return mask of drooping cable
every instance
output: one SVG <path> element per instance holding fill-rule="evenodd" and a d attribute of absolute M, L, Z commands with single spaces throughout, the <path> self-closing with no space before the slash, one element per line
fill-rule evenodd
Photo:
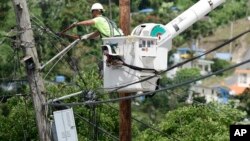
<path fill-rule="evenodd" d="M 191 79 L 193 80 L 188 80 L 180 83 L 171 85 L 161 89 L 156 90 L 152 92 L 147 92 L 140 94 L 134 95 L 123 97 L 112 99 L 100 101 L 89 101 L 81 103 L 75 103 L 63 104 L 59 104 L 47 103 L 48 105 L 55 106 L 75 106 L 84 105 L 95 104 L 99 104 L 115 102 L 123 100 L 133 99 L 138 97 L 150 95 L 154 93 L 155 93 L 172 89 L 189 84 L 190 84 L 197 81 L 202 80 L 204 79 L 220 73 L 222 73 L 229 70 L 240 66 L 250 62 L 250 59 L 247 60 L 242 62 L 217 71 L 213 73 L 208 74 L 197 78 Z"/>
<path fill-rule="evenodd" d="M 151 126 L 133 117 L 131 117 L 132 119 L 141 124 L 151 129 L 152 130 L 156 131 L 157 132 L 165 137 L 169 138 L 170 139 L 177 140 L 175 141 L 180 141 L 180 140 L 174 137 L 171 137 L 167 134 L 163 132 L 158 129 L 154 128 Z M 119 112 L 119 110 L 115 108 L 108 104 L 106 104 L 106 105 L 115 110 Z"/>
<path fill-rule="evenodd" d="M 175 68 L 183 65 L 187 63 L 195 60 L 201 57 L 217 50 L 221 48 L 235 40 L 244 35 L 250 32 L 250 30 L 248 30 L 230 39 L 218 46 L 210 50 L 209 50 L 202 54 L 189 59 L 172 66 L 169 68 L 163 71 L 158 74 L 151 76 L 148 77 L 135 82 L 130 82 L 132 83 L 128 84 L 122 86 L 110 88 L 106 88 L 109 89 L 115 89 L 112 91 L 116 91 L 118 90 L 129 86 L 134 84 L 141 83 L 141 82 L 149 80 L 157 76 L 158 75 L 162 74 L 171 70 Z"/>
<path fill-rule="evenodd" d="M 59 39 L 62 40 L 58 42 L 64 41 L 66 40 L 64 40 L 58 36 L 57 36 L 55 32 L 50 29 L 52 28 L 42 26 L 41 24 L 35 21 L 36 20 L 40 21 L 36 16 L 32 15 L 33 20 L 32 21 L 40 27 L 38 28 L 40 28 L 46 33 L 50 33 L 48 34 L 53 36 L 52 37 L 57 39 L 58 41 Z M 78 73 L 79 78 L 80 78 L 88 92 L 87 85 L 87 83 L 85 81 L 82 77 L 79 70 L 78 66 L 74 63 L 72 64 L 75 66 L 72 66 L 69 62 L 67 58 L 66 61 L 71 68 L 73 70 Z M 79 88 L 80 87 L 81 90 L 84 90 L 83 86 L 82 88 L 81 85 L 77 84 L 76 84 Z M 69 58 L 71 59 L 71 62 L 74 62 L 72 58 L 66 53 L 65 53 L 68 57 Z M 58 51 L 60 50 L 55 46 L 55 47 L 57 50 Z M 51 72 L 51 70 L 54 68 L 52 68 L 48 71 Z M 59 60 L 60 60 L 63 58 L 61 57 Z M 47 72 L 46 77 L 48 74 Z M 53 67 L 55 66 L 54 64 Z"/>
<path fill-rule="evenodd" d="M 106 134 L 113 139 L 117 140 L 118 141 L 120 140 L 115 136 L 111 134 L 110 133 L 99 126 L 98 126 L 95 124 L 91 122 L 87 119 L 83 117 L 78 114 L 75 113 L 76 116 L 88 123 L 95 127 L 99 130 Z"/>

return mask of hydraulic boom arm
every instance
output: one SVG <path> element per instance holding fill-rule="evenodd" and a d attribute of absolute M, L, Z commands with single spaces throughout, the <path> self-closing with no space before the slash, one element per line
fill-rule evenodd
<path fill-rule="evenodd" d="M 180 15 L 174 19 L 165 26 L 167 31 L 169 32 L 165 33 L 171 36 L 170 38 L 172 39 L 178 35 L 203 17 L 214 9 L 218 6 L 225 2 L 227 0 L 201 0 L 195 4 L 191 7 L 185 11 Z"/>

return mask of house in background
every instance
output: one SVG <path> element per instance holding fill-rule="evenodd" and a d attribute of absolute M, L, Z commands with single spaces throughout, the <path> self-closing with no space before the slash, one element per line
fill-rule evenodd
<path fill-rule="evenodd" d="M 212 71 L 211 69 L 211 65 L 215 62 L 211 61 L 202 59 L 198 59 L 198 60 L 193 61 L 192 67 L 199 68 L 200 70 L 200 74 L 202 75 L 206 75 Z"/>
<path fill-rule="evenodd" d="M 232 54 L 224 52 L 220 52 L 222 53 L 215 53 L 214 58 L 220 59 L 228 61 L 231 61 L 232 59 Z"/>
<path fill-rule="evenodd" d="M 227 88 L 228 86 L 231 90 L 231 93 L 235 95 L 237 95 L 241 94 L 244 90 L 250 86 L 250 69 L 244 69 L 240 68 L 242 69 L 236 69 L 235 74 L 234 78 L 235 77 L 236 78 L 234 83 L 230 85 L 227 85 Z"/>
<path fill-rule="evenodd" d="M 191 91 L 193 92 L 189 97 L 188 101 L 189 103 L 193 101 L 193 97 L 204 97 L 206 101 L 206 103 L 213 102 L 223 103 L 227 103 L 230 95 L 229 92 L 230 90 L 228 88 L 219 86 L 207 86 L 199 84 L 200 85 L 194 85 L 191 87 Z"/>
<path fill-rule="evenodd" d="M 204 54 L 206 50 L 201 48 L 195 48 L 191 49 L 187 47 L 182 47 L 184 48 L 177 48 L 177 53 L 180 54 L 181 58 L 185 59 L 189 59 L 194 56 L 198 56 Z M 200 57 L 200 59 L 204 59 L 207 57 L 204 55 Z"/>
<path fill-rule="evenodd" d="M 194 60 L 190 62 L 188 62 L 177 68 L 171 69 L 173 70 L 168 71 L 167 76 L 167 77 L 172 78 L 174 77 L 176 73 L 179 69 L 188 68 L 198 68 L 200 69 L 200 73 L 201 75 L 205 75 L 211 72 L 211 65 L 215 62 L 208 60 L 206 60 L 204 55 L 198 59 Z M 169 60 L 174 63 L 173 64 L 173 65 L 177 64 L 193 57 L 193 56 L 197 56 L 201 55 L 205 53 L 205 50 L 203 49 L 198 49 L 200 48 L 195 49 L 185 48 L 178 48 L 176 53 L 175 53 L 171 56 Z"/>

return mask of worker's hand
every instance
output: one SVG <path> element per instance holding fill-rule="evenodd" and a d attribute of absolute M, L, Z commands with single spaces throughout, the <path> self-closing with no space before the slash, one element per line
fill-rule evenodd
<path fill-rule="evenodd" d="M 75 22 L 72 24 L 72 28 L 73 27 L 77 26 L 77 23 L 79 22 Z"/>
<path fill-rule="evenodd" d="M 88 35 L 84 35 L 80 37 L 81 40 L 85 40 L 88 39 Z"/>

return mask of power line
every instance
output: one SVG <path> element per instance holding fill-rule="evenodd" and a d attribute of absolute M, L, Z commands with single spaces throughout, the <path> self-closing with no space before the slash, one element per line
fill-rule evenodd
<path fill-rule="evenodd" d="M 72 67 L 69 62 L 68 63 L 73 69 L 73 70 L 78 72 L 80 78 L 83 82 L 86 88 L 87 88 L 87 84 L 81 75 L 78 67 L 75 63 L 74 65 L 76 66 L 74 67 Z M 46 75 L 47 76 L 53 68 L 64 56 L 61 56 L 57 62 L 56 63 L 55 62 L 53 66 Z M 94 123 L 94 127 L 97 127 L 95 128 L 100 130 L 100 128 L 95 124 Z M 52 36 L 54 34 L 55 35 L 53 31 L 49 30 L 50 32 L 51 34 L 52 32 Z M 45 32 L 48 32 L 48 28 L 46 28 Z M 116 138 L 111 135 L 108 136 L 110 136 L 116 139 L 118 138 Z M 67 52 L 63 54 L 63 55 L 67 54 Z M 94 114 L 97 114 L 95 112 L 94 110 Z M 83 90 L 82 87 L 81 89 Z M 58 36 L 54 36 L 56 37 Z M 91 123 L 90 121 L 89 123 Z M 102 128 L 101 130 L 103 130 Z M 70 58 L 71 60 L 71 57 Z"/>
<path fill-rule="evenodd" d="M 230 39 L 218 46 L 210 50 L 205 52 L 204 54 L 199 55 L 192 58 L 179 63 L 159 73 L 148 77 L 140 80 L 139 81 L 135 81 L 125 85 L 121 84 L 122 85 L 124 86 L 117 86 L 106 88 L 99 88 L 102 89 L 116 89 L 111 91 L 112 92 L 114 92 L 122 88 L 127 87 L 134 84 L 139 83 L 150 80 L 151 79 L 157 76 L 158 75 L 160 75 L 171 70 L 175 68 L 183 65 L 187 63 L 195 60 L 201 57 L 217 50 L 232 42 L 233 41 L 246 34 L 249 32 L 250 32 L 250 30 L 246 30 L 248 31 L 243 32 L 236 36 Z"/>
<path fill-rule="evenodd" d="M 42 31 L 49 33 L 56 36 L 53 36 L 60 39 L 63 41 L 65 39 L 61 39 L 63 38 L 57 36 L 56 33 L 55 33 L 48 27 L 44 27 L 40 25 L 39 26 L 40 29 L 41 27 Z M 39 20 L 37 17 L 33 16 L 34 18 L 35 19 Z M 37 24 L 39 23 L 35 22 L 35 20 L 32 20 Z M 99 60 L 102 60 L 98 58 L 96 58 Z M 62 58 L 61 56 L 59 60 Z M 55 64 L 54 64 L 52 68 L 53 68 Z M 46 77 L 48 74 L 47 72 Z M 58 62 L 57 60 L 56 64 Z M 78 71 L 79 71 L 79 70 L 77 67 Z M 90 55 L 92 55 L 91 53 Z M 94 56 L 94 55 L 93 54 L 93 56 Z M 95 55 L 95 57 L 96 57 L 96 56 Z M 51 72 L 51 69 L 50 70 Z"/>
<path fill-rule="evenodd" d="M 191 60 L 187 60 L 176 65 L 160 73 L 160 74 L 164 72 L 166 72 L 174 68 L 182 65 L 190 61 L 192 61 L 198 58 L 211 52 L 214 51 L 214 50 L 211 50 L 203 54 L 190 59 Z M 226 41 L 223 46 L 223 43 L 220 47 L 224 46 L 225 45 L 228 43 Z M 160 92 L 157 90 L 155 92 L 154 90 L 154 94 L 156 92 Z M 218 47 L 217 49 L 214 49 L 216 50 L 219 49 Z M 119 89 L 122 87 L 117 88 Z M 143 94 L 146 95 L 146 94 L 147 93 Z M 229 41 L 231 42 L 230 39 Z M 133 84 L 128 84 L 131 85 Z M 161 91 L 163 90 L 162 88 Z M 145 79 L 144 81 L 146 81 Z M 143 82 L 142 80 L 141 82 Z M 138 81 L 137 83 L 139 83 Z"/>
<path fill-rule="evenodd" d="M 175 68 L 183 65 L 187 63 L 195 60 L 201 57 L 217 50 L 228 44 L 233 41 L 246 34 L 249 32 L 250 32 L 250 30 L 248 30 L 230 39 L 218 46 L 212 49 L 207 51 L 203 54 L 196 56 L 190 59 L 184 61 L 172 66 L 169 68 L 159 73 L 152 76 L 150 76 L 148 77 L 135 82 L 133 82 L 129 84 L 117 87 L 109 88 L 106 89 L 112 89 L 116 88 L 116 89 L 112 91 L 116 91 L 125 87 L 127 87 L 134 84 L 143 82 L 153 78 L 157 76 L 158 75 L 162 74 L 171 70 Z"/>
<path fill-rule="evenodd" d="M 78 114 L 74 114 L 77 116 L 81 119 L 95 127 L 99 128 L 97 129 L 99 130 L 106 134 L 110 137 L 118 141 L 120 139 L 111 134 L 107 131 L 100 127 L 99 127 L 95 124 L 91 122 L 87 119 L 83 117 Z"/>
<path fill-rule="evenodd" d="M 51 28 L 45 27 L 44 27 L 38 23 L 34 20 L 32 21 L 35 22 L 39 27 L 40 28 L 46 33 L 48 33 L 58 40 L 59 39 L 63 41 L 66 41 L 64 40 L 56 35 L 57 34 L 50 29 Z M 75 66 L 74 67 L 70 64 L 68 60 L 66 58 L 66 61 L 71 68 L 73 70 L 77 72 L 78 74 L 78 75 L 84 84 L 85 88 L 87 88 L 87 84 L 80 74 L 80 72 L 78 66 L 74 63 Z M 35 19 L 38 19 L 36 20 L 40 21 L 38 18 L 33 15 L 32 17 Z M 63 55 L 67 54 L 69 58 L 70 58 L 72 62 L 74 62 L 70 56 L 66 53 Z M 55 65 L 57 63 L 55 63 L 51 69 L 48 71 L 51 72 L 51 71 Z M 77 83 L 77 86 L 81 88 L 83 91 L 83 88 L 79 85 Z M 63 57 L 61 57 L 57 62 L 61 60 Z M 59 49 L 55 47 L 57 50 L 58 52 L 59 50 Z M 48 74 L 47 72 L 46 77 Z"/>
<path fill-rule="evenodd" d="M 159 130 L 155 128 L 154 128 L 151 126 L 133 117 L 131 117 L 132 119 L 145 126 L 157 132 L 170 139 L 174 139 L 175 140 L 180 141 L 180 140 L 174 137 L 171 137 L 167 134 L 166 133 Z M 111 108 L 117 111 L 119 111 L 119 110 L 115 108 L 110 105 L 106 104 L 107 105 Z"/>
<path fill-rule="evenodd" d="M 151 95 L 151 94 L 167 90 L 182 86 L 187 85 L 185 84 L 190 84 L 197 81 L 213 76 L 226 71 L 237 67 L 245 64 L 250 62 L 250 59 L 247 60 L 242 62 L 228 67 L 217 71 L 213 73 L 207 74 L 207 75 L 192 79 L 192 80 L 185 81 L 177 84 L 171 85 L 161 89 L 156 90 L 152 92 L 148 92 L 140 94 L 124 97 L 112 99 L 100 101 L 89 101 L 81 103 L 75 103 L 61 104 L 49 103 L 45 103 L 51 106 L 70 106 L 87 105 L 91 105 L 107 103 L 115 102 L 123 100 L 132 99 L 143 96 Z"/>

